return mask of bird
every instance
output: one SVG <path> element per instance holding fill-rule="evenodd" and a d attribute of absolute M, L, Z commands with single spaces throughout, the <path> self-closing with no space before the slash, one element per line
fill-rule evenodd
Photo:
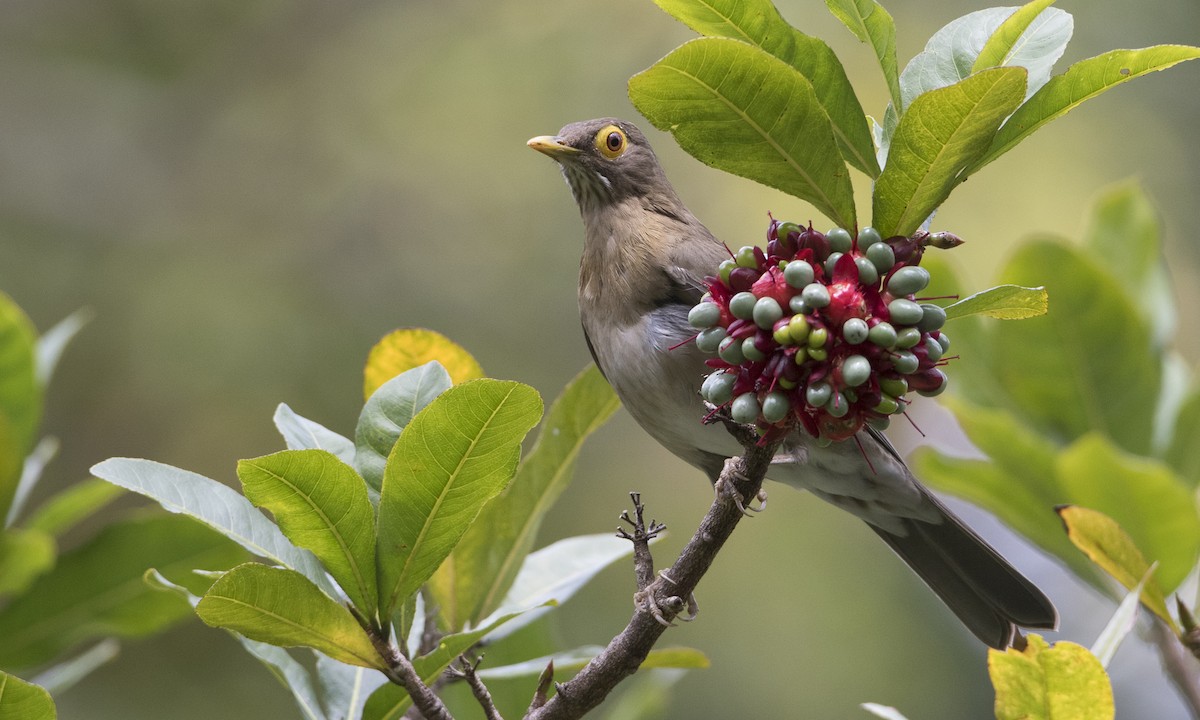
<path fill-rule="evenodd" d="M 744 452 L 735 439 L 719 425 L 700 422 L 707 410 L 698 390 L 707 372 L 706 355 L 688 340 L 697 333 L 686 318 L 706 290 L 703 282 L 731 253 L 683 203 L 664 172 L 645 135 L 633 124 L 614 117 L 569 123 L 555 135 L 532 137 L 527 145 L 558 162 L 584 222 L 584 239 L 579 272 L 578 303 L 585 341 L 596 365 L 634 420 L 658 443 L 716 483 L 726 460 Z M 800 427 L 784 438 L 767 474 L 769 479 L 804 489 L 864 520 L 918 575 L 978 639 L 999 650 L 1024 640 L 1017 628 L 1056 628 L 1059 615 L 1049 599 L 917 480 L 882 432 L 866 425 L 851 442 L 820 443 Z"/>

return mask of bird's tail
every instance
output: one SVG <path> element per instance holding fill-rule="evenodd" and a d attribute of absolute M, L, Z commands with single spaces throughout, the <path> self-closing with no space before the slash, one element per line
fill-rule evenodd
<path fill-rule="evenodd" d="M 929 502 L 940 512 L 940 522 L 910 519 L 901 521 L 906 534 L 895 533 L 874 525 L 870 526 L 925 582 L 978 638 L 989 646 L 1002 649 L 1012 644 L 1018 626 L 1053 629 L 1057 627 L 1058 614 L 1050 600 L 981 538 L 966 526 L 929 492 L 922 488 Z"/>

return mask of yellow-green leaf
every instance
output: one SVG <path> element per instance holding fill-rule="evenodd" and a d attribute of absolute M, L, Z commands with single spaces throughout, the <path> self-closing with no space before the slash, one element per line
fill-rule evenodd
<path fill-rule="evenodd" d="M 1022 319 L 1046 314 L 1048 310 L 1048 295 L 1044 287 L 1028 288 L 1015 285 L 1001 285 L 974 294 L 945 307 L 947 320 L 972 315 L 979 314 L 1000 319 Z"/>
<path fill-rule="evenodd" d="M 1024 651 L 1013 649 L 1002 651 L 990 649 L 988 653 L 989 674 L 996 692 L 994 711 L 997 720 L 1113 720 L 1115 713 L 1111 685 L 1102 665 L 1086 648 L 1066 641 L 1059 642 L 1052 647 L 1040 636 L 1032 634 L 1027 637 L 1028 645 Z"/>
<path fill-rule="evenodd" d="M 43 688 L 27 682 L 6 673 L 0 672 L 0 718 L 7 720 L 56 720 L 56 709 L 50 694 Z"/>
<path fill-rule="evenodd" d="M 421 328 L 405 328 L 396 330 L 382 338 L 370 351 L 364 372 L 364 398 L 368 398 L 386 381 L 406 371 L 437 360 L 448 372 L 453 383 L 458 384 L 484 376 L 483 370 L 473 356 L 462 347 L 438 332 Z"/>
<path fill-rule="evenodd" d="M 1134 542 L 1115 520 L 1100 512 L 1079 506 L 1061 506 L 1058 511 L 1071 541 L 1093 561 L 1127 589 L 1132 590 L 1145 578 L 1141 596 L 1142 603 L 1178 632 L 1173 619 L 1168 611 L 1163 590 L 1155 576 L 1146 577 L 1150 569 L 1150 564 Z"/>

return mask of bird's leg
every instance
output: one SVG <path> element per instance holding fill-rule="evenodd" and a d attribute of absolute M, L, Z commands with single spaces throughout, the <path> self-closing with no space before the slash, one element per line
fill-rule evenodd
<path fill-rule="evenodd" d="M 742 514 L 747 517 L 753 517 L 753 514 L 765 510 L 767 499 L 767 491 L 761 487 L 755 497 L 760 503 L 758 507 L 746 504 L 741 494 L 736 487 L 736 482 L 745 482 L 749 481 L 744 475 L 728 467 L 728 463 L 733 462 L 733 459 L 726 460 L 728 473 L 723 473 L 714 484 L 714 490 L 718 497 L 723 495 L 731 500 Z M 733 478 L 734 482 L 725 481 L 727 476 Z"/>

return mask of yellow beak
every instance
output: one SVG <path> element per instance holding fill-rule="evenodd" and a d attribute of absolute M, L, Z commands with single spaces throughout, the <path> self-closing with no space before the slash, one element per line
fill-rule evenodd
<path fill-rule="evenodd" d="M 527 145 L 531 148 L 546 155 L 556 159 L 566 156 L 578 154 L 581 151 L 576 148 L 562 143 L 557 137 L 551 136 L 537 136 L 527 141 Z"/>

